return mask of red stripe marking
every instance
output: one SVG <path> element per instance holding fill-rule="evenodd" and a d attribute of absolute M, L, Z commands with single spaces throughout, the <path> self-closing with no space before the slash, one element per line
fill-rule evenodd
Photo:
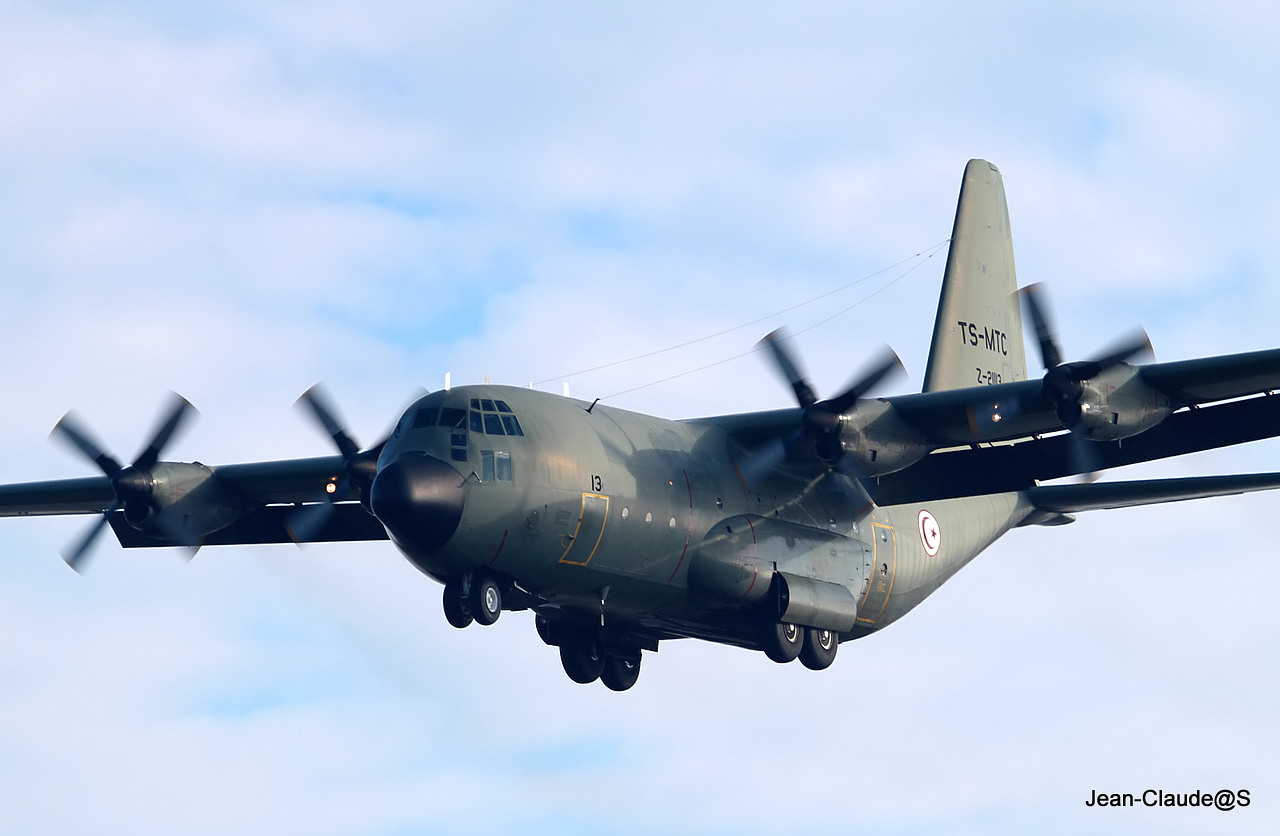
<path fill-rule="evenodd" d="M 755 571 L 752 582 L 748 589 L 741 597 L 745 598 L 749 595 L 758 579 L 758 558 L 753 564 Z M 753 524 L 749 518 L 747 518 L 747 522 L 752 533 L 752 542 L 753 546 L 757 544 L 757 541 Z"/>
<path fill-rule="evenodd" d="M 506 540 L 507 540 L 509 529 L 504 529 L 504 531 L 498 548 L 492 560 L 490 561 L 489 566 L 492 567 L 504 549 Z"/>
<path fill-rule="evenodd" d="M 679 561 L 668 579 L 668 583 L 670 583 L 681 567 L 687 553 L 690 544 L 692 532 L 694 515 L 693 500 L 691 484 L 687 471 L 682 471 L 686 482 L 689 500 L 689 514 L 686 535 L 686 540 Z"/>

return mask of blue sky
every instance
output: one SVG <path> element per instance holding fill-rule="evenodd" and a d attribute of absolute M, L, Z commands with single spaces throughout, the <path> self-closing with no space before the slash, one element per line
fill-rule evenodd
<path fill-rule="evenodd" d="M 900 390 L 919 388 L 944 258 L 912 262 L 800 311 L 768 316 L 903 261 L 947 238 L 965 161 L 984 156 L 1005 172 L 1020 280 L 1049 285 L 1066 354 L 1081 357 L 1141 322 L 1164 360 L 1274 346 L 1280 180 L 1276 14 L 1249 4 L 1084 4 L 1047 10 L 1020 4 L 636 4 L 384 3 L 0 3 L 0 304 L 5 315 L 4 481 L 83 475 L 83 463 L 44 438 L 71 407 L 122 457 L 132 456 L 171 388 L 203 411 L 172 456 L 218 463 L 327 453 L 292 401 L 324 379 L 361 441 L 379 438 L 417 387 L 484 380 L 523 384 L 654 351 L 764 318 L 752 327 L 569 380 L 573 392 L 668 417 L 783 407 L 789 397 L 756 355 L 648 385 L 743 353 L 774 326 L 800 332 L 846 306 L 851 310 L 797 338 L 818 390 L 836 391 L 882 342 L 896 347 L 910 372 Z M 1277 638 L 1274 495 L 1089 515 L 1067 529 L 1016 531 L 897 625 L 848 647 L 822 676 L 730 648 L 681 641 L 648 658 L 640 686 L 622 696 L 571 684 L 525 614 L 507 614 L 493 629 L 453 631 L 439 613 L 439 589 L 385 545 L 203 550 L 189 566 L 171 552 L 127 553 L 104 541 L 86 577 L 70 572 L 56 554 L 87 522 L 69 519 L 4 520 L 0 534 L 0 812 L 14 831 L 57 833 L 453 833 L 490 832 L 751 833 L 863 827 L 879 832 L 1264 832 L 1277 786 Z M 1147 789 L 1252 788 L 1257 803 L 1238 812 L 1085 809 L 1088 792 Z M 1113 473 L 1108 478 L 1280 469 L 1280 448 L 1271 442 Z"/>

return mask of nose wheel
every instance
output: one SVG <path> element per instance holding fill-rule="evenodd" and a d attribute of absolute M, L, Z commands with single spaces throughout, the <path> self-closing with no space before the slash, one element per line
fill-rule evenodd
<path fill-rule="evenodd" d="M 487 573 L 467 573 L 450 580 L 445 586 L 443 594 L 443 608 L 446 619 L 453 627 L 461 629 L 469 626 L 474 622 L 487 626 L 496 622 L 502 613 L 502 591 L 496 579 Z"/>

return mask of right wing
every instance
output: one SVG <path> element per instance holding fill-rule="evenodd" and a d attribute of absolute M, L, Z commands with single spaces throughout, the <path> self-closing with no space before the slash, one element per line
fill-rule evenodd
<path fill-rule="evenodd" d="M 329 489 L 340 484 L 346 469 L 342 456 L 323 457 L 209 467 L 193 463 L 158 463 L 151 474 L 162 508 L 209 521 L 202 527 L 200 545 L 208 545 L 385 540 L 388 534 L 373 516 L 364 511 L 353 492 L 331 495 Z M 149 547 L 183 545 L 161 528 L 137 527 L 127 522 L 125 509 L 112 510 L 117 498 L 112 482 L 104 476 L 0 485 L 0 517 L 109 513 L 108 521 L 124 547 Z M 332 511 L 301 540 L 292 532 L 292 521 L 303 507 L 332 503 Z"/>

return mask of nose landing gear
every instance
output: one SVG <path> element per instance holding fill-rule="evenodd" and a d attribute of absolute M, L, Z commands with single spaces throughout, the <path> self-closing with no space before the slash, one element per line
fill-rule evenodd
<path fill-rule="evenodd" d="M 453 626 L 460 629 L 469 626 L 473 621 L 483 625 L 491 625 L 497 621 L 503 609 L 502 590 L 494 576 L 486 572 L 475 571 L 451 579 L 445 586 L 443 596 L 443 607 L 446 620 Z"/>

